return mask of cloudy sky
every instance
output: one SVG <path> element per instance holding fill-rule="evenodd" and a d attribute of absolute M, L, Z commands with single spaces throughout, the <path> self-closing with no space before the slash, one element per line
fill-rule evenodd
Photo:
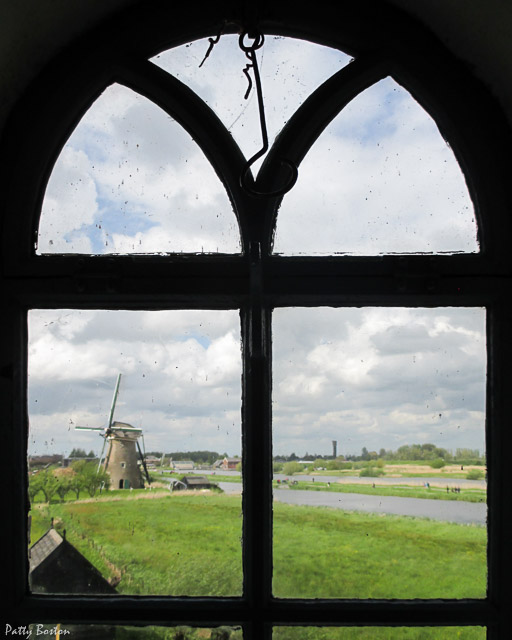
<path fill-rule="evenodd" d="M 123 374 L 114 419 L 143 428 L 146 450 L 212 450 L 233 455 L 240 452 L 241 361 L 239 315 L 236 311 L 186 311 L 124 312 L 61 310 L 32 310 L 29 316 L 29 386 L 30 448 L 35 452 L 68 452 L 75 447 L 97 450 L 103 443 L 97 432 L 75 431 L 75 426 L 106 426 L 118 372 Z"/>
<path fill-rule="evenodd" d="M 306 452 L 327 454 L 332 451 L 332 440 L 338 441 L 338 453 L 360 453 L 363 446 L 370 450 L 395 449 L 404 444 L 430 442 L 449 449 L 468 447 L 484 451 L 485 390 L 486 366 L 485 311 L 481 309 L 323 308 L 319 309 L 275 309 L 273 323 L 274 381 L 273 406 L 275 451 L 290 453 L 290 448 L 300 456 Z"/>
<path fill-rule="evenodd" d="M 275 454 L 331 454 L 331 440 L 337 440 L 339 453 L 359 453 L 364 445 L 370 450 L 394 449 L 403 444 L 431 442 L 453 450 L 460 446 L 484 450 L 485 392 L 485 312 L 481 309 L 373 309 L 275 309 L 273 339 L 274 375 L 273 408 Z M 102 442 L 96 433 L 75 430 L 75 426 L 105 426 L 118 372 L 123 374 L 115 418 L 143 429 L 146 449 L 167 451 L 209 449 L 232 455 L 240 454 L 241 368 L 239 317 L 236 311 L 112 311 L 32 310 L 29 317 L 29 376 L 30 452 L 54 451 L 68 453 L 74 447 L 97 450 Z"/>
<path fill-rule="evenodd" d="M 331 440 L 338 439 L 338 452 L 352 453 L 415 442 L 434 442 L 441 446 L 483 448 L 485 368 L 485 313 L 478 309 L 365 309 L 277 310 L 274 315 L 274 405 L 276 453 L 331 453 Z M 122 312 L 33 310 L 30 314 L 29 392 L 32 452 L 68 452 L 74 447 L 100 449 L 98 434 L 74 431 L 74 425 L 105 425 L 118 371 L 124 374 L 115 418 L 143 428 L 147 450 L 212 449 L 233 455 L 240 453 L 240 332 L 237 312 Z M 362 93 L 330 124 L 301 165 L 297 185 L 283 200 L 278 219 L 274 251 L 284 254 L 428 252 L 478 252 L 473 208 L 459 167 L 432 120 L 402 87 L 389 77 Z M 190 136 L 157 107 L 125 87 L 113 85 L 96 101 L 78 125 L 55 164 L 42 207 L 38 253 L 240 252 L 236 219 L 221 183 Z M 234 36 L 223 36 L 201 67 L 209 43 L 205 39 L 161 54 L 151 61 L 189 85 L 220 117 L 247 158 L 261 147 L 255 91 L 244 101 L 248 84 L 242 70 L 247 62 Z M 315 87 L 352 60 L 342 53 L 309 43 L 268 36 L 259 55 L 270 141 Z"/>
<path fill-rule="evenodd" d="M 283 200 L 276 232 L 275 251 L 283 254 L 328 253 L 374 254 L 394 252 L 478 251 L 472 205 L 460 169 L 433 121 L 403 88 L 388 77 L 362 93 L 329 125 L 301 165 L 297 185 Z M 178 124 L 144 98 L 122 86 L 112 85 L 101 95 L 79 123 L 54 166 L 43 203 L 38 248 L 39 253 L 68 253 L 239 252 L 240 246 L 236 220 L 223 187 L 198 147 Z M 248 159 L 262 147 L 255 90 L 244 100 L 248 84 L 243 72 L 247 59 L 239 49 L 237 36 L 223 36 L 201 67 L 209 43 L 205 39 L 155 56 L 152 62 L 185 82 L 216 112 Z M 352 61 L 344 53 L 298 40 L 268 37 L 259 55 L 270 142 L 309 94 L 328 77 Z"/>

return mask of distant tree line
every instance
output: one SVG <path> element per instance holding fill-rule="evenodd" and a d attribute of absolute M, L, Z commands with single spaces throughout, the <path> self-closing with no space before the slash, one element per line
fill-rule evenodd
<path fill-rule="evenodd" d="M 69 455 L 69 458 L 92 458 L 97 457 L 92 449 L 89 453 L 86 453 L 84 449 L 78 448 L 73 448 Z"/>
<path fill-rule="evenodd" d="M 274 464 L 304 461 L 313 462 L 316 467 L 323 466 L 327 469 L 343 468 L 340 464 L 345 461 L 375 461 L 379 460 L 388 461 L 392 460 L 417 461 L 440 461 L 444 463 L 452 462 L 463 464 L 485 464 L 485 457 L 481 455 L 479 449 L 463 448 L 457 448 L 454 453 L 448 449 L 442 448 L 430 443 L 400 446 L 396 451 L 389 449 L 382 448 L 377 451 L 370 451 L 364 446 L 359 455 L 338 456 L 334 459 L 332 455 L 305 454 L 301 459 L 294 453 L 287 455 L 278 455 L 274 457 Z"/>
<path fill-rule="evenodd" d="M 464 462 L 468 464 L 472 463 L 476 464 L 485 462 L 478 449 L 462 448 L 457 448 L 454 453 L 447 449 L 435 445 L 431 443 L 422 444 L 402 445 L 395 451 L 381 448 L 378 453 L 374 451 L 368 451 L 364 446 L 360 456 L 351 457 L 347 455 L 347 459 L 370 460 L 374 459 L 393 460 L 429 461 L 438 460 L 442 460 L 445 462 Z"/>
<path fill-rule="evenodd" d="M 184 451 L 165 453 L 165 460 L 168 462 L 170 458 L 174 461 L 190 460 L 197 464 L 211 465 L 216 461 L 225 457 L 228 457 L 227 453 L 218 454 L 218 452 L 205 450 L 203 451 Z M 164 453 L 161 451 L 152 451 L 145 454 L 161 458 Z"/>

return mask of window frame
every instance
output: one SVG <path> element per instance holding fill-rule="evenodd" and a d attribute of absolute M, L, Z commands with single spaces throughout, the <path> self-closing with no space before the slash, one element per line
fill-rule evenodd
<path fill-rule="evenodd" d="M 13 622 L 111 623 L 213 626 L 219 624 L 244 625 L 244 639 L 270 640 L 272 625 L 485 625 L 490 639 L 503 637 L 512 625 L 510 609 L 512 556 L 508 547 L 512 510 L 502 479 L 507 467 L 506 451 L 512 451 L 512 437 L 506 427 L 510 406 L 512 343 L 510 338 L 511 304 L 510 193 L 505 180 L 510 168 L 510 128 L 494 99 L 476 78 L 419 25 L 400 12 L 370 0 L 348 11 L 342 25 L 333 7 L 293 8 L 278 0 L 257 16 L 261 31 L 309 39 L 369 58 L 383 57 L 413 95 L 435 119 L 461 164 L 475 205 L 481 236 L 481 252 L 474 255 L 446 255 L 291 257 L 270 255 L 278 201 L 263 205 L 237 192 L 234 176 L 240 159 L 233 148 L 217 170 L 230 177 L 230 197 L 246 210 L 240 221 L 244 254 L 237 256 L 36 256 L 33 248 L 39 207 L 53 162 L 80 116 L 108 83 L 129 77 L 137 84 L 149 66 L 139 63 L 159 51 L 193 39 L 215 35 L 224 18 L 235 26 L 255 18 L 234 8 L 206 6 L 200 16 L 195 8 L 171 7 L 156 1 L 141 3 L 107 21 L 65 50 L 36 78 L 13 112 L 0 151 L 7 169 L 1 179 L 3 286 L 6 308 L 2 317 L 2 407 L 10 464 L 1 466 L 5 486 L 13 487 L 5 501 L 10 523 L 3 548 L 10 550 L 4 574 L 9 577 L 9 606 Z M 483 306 L 487 308 L 488 377 L 487 381 L 488 529 L 488 598 L 481 600 L 285 600 L 272 597 L 271 379 L 272 350 L 271 313 L 276 306 Z M 42 596 L 28 593 L 26 527 L 27 373 L 27 311 L 34 307 L 123 309 L 194 308 L 240 309 L 243 345 L 242 453 L 244 472 L 244 596 L 240 598 L 202 598 Z M 212 150 L 226 141 L 214 126 L 208 133 Z M 206 110 L 198 110 L 196 124 L 203 129 Z"/>

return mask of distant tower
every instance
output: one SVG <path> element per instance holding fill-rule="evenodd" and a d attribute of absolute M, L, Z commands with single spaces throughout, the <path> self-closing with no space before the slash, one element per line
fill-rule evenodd
<path fill-rule="evenodd" d="M 337 456 L 337 441 L 335 440 L 332 441 L 332 445 L 333 455 L 332 453 L 334 460 Z"/>

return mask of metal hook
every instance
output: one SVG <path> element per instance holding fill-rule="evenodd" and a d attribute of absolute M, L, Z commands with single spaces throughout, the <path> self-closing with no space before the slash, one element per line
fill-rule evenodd
<path fill-rule="evenodd" d="M 210 55 L 215 45 L 218 44 L 226 26 L 226 22 L 224 22 L 219 28 L 217 35 L 213 39 L 212 37 L 208 38 L 209 46 L 205 55 L 199 66 L 200 69 Z"/>
<path fill-rule="evenodd" d="M 246 163 L 240 177 L 240 183 L 242 188 L 250 195 L 256 198 L 269 198 L 282 196 L 292 189 L 296 182 L 298 177 L 298 170 L 294 163 L 288 160 L 284 159 L 281 160 L 281 164 L 289 167 L 291 175 L 287 183 L 279 189 L 271 191 L 259 191 L 255 189 L 249 184 L 248 175 L 252 164 L 259 158 L 254 157 Z"/>
<path fill-rule="evenodd" d="M 246 100 L 251 90 L 252 85 L 249 74 L 249 68 L 253 69 L 257 94 L 260 123 L 262 138 L 262 148 L 253 156 L 249 160 L 245 165 L 240 176 L 240 185 L 249 195 L 259 198 L 268 198 L 281 196 L 288 192 L 295 184 L 298 176 L 298 170 L 295 164 L 288 160 L 282 159 L 280 163 L 286 165 L 290 168 L 291 176 L 289 180 L 282 188 L 268 192 L 262 192 L 255 189 L 248 182 L 248 176 L 251 166 L 262 156 L 268 151 L 268 137 L 265 116 L 261 80 L 255 52 L 264 44 L 264 35 L 257 32 L 250 32 L 244 29 L 239 38 L 239 46 L 249 60 L 249 63 L 243 71 L 249 80 L 249 87 L 245 95 Z M 249 46 L 244 44 L 244 40 L 246 36 L 255 41 Z"/>

